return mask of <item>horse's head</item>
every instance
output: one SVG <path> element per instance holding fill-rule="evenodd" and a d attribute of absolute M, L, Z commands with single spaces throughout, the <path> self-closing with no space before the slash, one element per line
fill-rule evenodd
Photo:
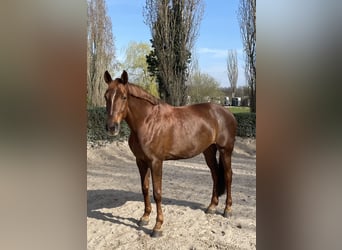
<path fill-rule="evenodd" d="M 106 101 L 107 121 L 106 126 L 106 130 L 110 136 L 117 136 L 120 130 L 120 125 L 121 121 L 125 119 L 127 115 L 128 103 L 127 99 L 128 93 L 126 84 L 128 83 L 128 75 L 126 71 L 123 71 L 121 78 L 117 78 L 113 81 L 110 75 L 107 70 L 104 74 L 104 79 L 108 86 L 104 96 Z"/>

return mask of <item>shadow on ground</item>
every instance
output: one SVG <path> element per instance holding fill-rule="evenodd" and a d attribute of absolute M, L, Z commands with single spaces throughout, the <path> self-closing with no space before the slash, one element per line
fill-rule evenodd
<path fill-rule="evenodd" d="M 116 224 L 120 224 L 144 231 L 146 233 L 150 233 L 148 229 L 138 226 L 138 220 L 134 218 L 125 218 L 118 215 L 114 215 L 111 213 L 105 213 L 97 210 L 104 208 L 115 208 L 119 207 L 123 205 L 128 201 L 141 201 L 143 204 L 143 197 L 141 193 L 137 193 L 129 191 L 119 190 L 115 190 L 112 189 L 108 190 L 87 190 L 87 217 L 110 222 Z M 200 209 L 205 210 L 204 205 L 199 203 L 189 201 L 174 199 L 163 197 L 162 202 L 163 205 L 173 204 L 174 205 L 184 206 L 188 207 L 192 209 Z M 128 223 L 127 224 L 127 220 L 133 222 L 133 225 Z M 153 198 L 151 198 L 152 206 L 154 206 Z M 141 209 L 142 214 L 144 209 Z"/>

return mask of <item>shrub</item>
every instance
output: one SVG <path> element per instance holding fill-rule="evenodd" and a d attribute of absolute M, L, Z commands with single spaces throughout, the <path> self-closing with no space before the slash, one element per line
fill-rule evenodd
<path fill-rule="evenodd" d="M 236 119 L 238 124 L 237 131 L 237 135 L 243 137 L 256 137 L 256 113 L 234 113 L 234 115 Z"/>
<path fill-rule="evenodd" d="M 119 135 L 114 137 L 115 136 L 109 136 L 106 132 L 105 127 L 106 119 L 106 108 L 104 107 L 95 107 L 93 108 L 89 108 L 87 114 L 88 112 L 87 131 L 87 141 L 92 144 L 102 144 L 106 142 L 110 142 L 118 140 L 124 140 L 128 138 L 130 131 L 126 122 L 124 120 L 121 124 L 121 127 Z"/>

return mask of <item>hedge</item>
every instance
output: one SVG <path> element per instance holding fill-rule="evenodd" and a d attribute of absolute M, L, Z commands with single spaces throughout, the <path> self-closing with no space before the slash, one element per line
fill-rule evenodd
<path fill-rule="evenodd" d="M 105 126 L 107 117 L 106 112 L 106 108 L 104 107 L 94 107 L 96 108 L 91 108 L 87 109 L 88 118 L 87 127 L 87 141 L 91 143 L 102 144 L 107 142 L 111 142 L 117 140 L 124 140 L 128 138 L 130 132 L 127 123 L 123 121 L 121 124 L 121 128 L 120 131 L 119 136 L 113 137 L 115 136 L 110 136 L 106 133 Z"/>
<path fill-rule="evenodd" d="M 127 139 L 129 135 L 130 130 L 126 122 L 122 122 L 119 136 L 114 137 L 107 135 L 105 130 L 106 114 L 106 109 L 103 107 L 98 107 L 94 108 L 89 108 L 87 114 L 88 112 L 87 133 L 87 142 L 94 144 L 102 144 L 107 142 L 111 142 L 117 140 L 121 141 Z M 234 115 L 238 123 L 237 135 L 243 137 L 256 137 L 256 113 L 235 113 Z"/>
<path fill-rule="evenodd" d="M 243 137 L 256 137 L 256 113 L 250 113 L 244 112 L 246 113 L 234 113 L 234 115 L 236 119 L 238 124 L 237 131 L 237 135 Z"/>

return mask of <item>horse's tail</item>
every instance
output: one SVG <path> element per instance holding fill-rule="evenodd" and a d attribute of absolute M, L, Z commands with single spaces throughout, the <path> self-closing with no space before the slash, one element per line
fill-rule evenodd
<path fill-rule="evenodd" d="M 220 196 L 224 194 L 226 190 L 225 180 L 224 167 L 223 163 L 221 159 L 221 157 L 219 157 L 219 162 L 218 169 L 217 174 L 218 172 L 218 181 L 216 189 L 217 187 L 218 196 Z"/>

